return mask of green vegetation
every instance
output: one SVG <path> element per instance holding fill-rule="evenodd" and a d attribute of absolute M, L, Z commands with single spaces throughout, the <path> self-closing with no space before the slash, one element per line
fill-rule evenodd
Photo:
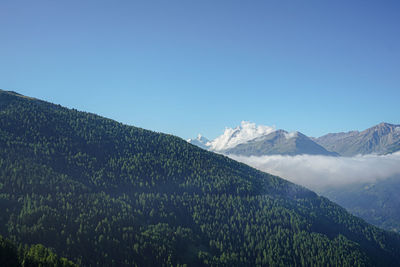
<path fill-rule="evenodd" d="M 396 266 L 400 260 L 400 236 L 374 227 L 351 215 L 342 208 L 308 190 L 271 175 L 261 172 L 223 156 L 204 151 L 179 138 L 124 125 L 92 114 L 80 112 L 34 99 L 30 99 L 8 92 L 0 91 L 0 233 L 14 242 L 33 244 L 39 243 L 52 248 L 56 253 L 85 266 L 205 266 Z"/>
<path fill-rule="evenodd" d="M 50 249 L 46 248 L 42 245 L 38 244 L 30 246 L 30 247 L 26 245 L 24 246 L 21 245 L 17 247 L 15 244 L 4 238 L 0 235 L 0 266 L 11 267 L 23 267 L 27 266 L 36 267 L 52 266 L 63 267 L 72 267 L 77 266 L 70 261 L 65 258 L 60 258 L 53 252 Z"/>

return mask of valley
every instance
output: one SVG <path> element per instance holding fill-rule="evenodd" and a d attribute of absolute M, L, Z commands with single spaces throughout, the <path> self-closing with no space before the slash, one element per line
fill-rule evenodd
<path fill-rule="evenodd" d="M 166 265 L 214 266 L 285 265 L 396 266 L 400 258 L 400 235 L 377 228 L 350 214 L 339 206 L 307 189 L 225 157 L 196 147 L 177 137 L 129 126 L 89 113 L 81 112 L 6 91 L 0 91 L 0 202 L 3 212 L 0 219 L 0 234 L 14 242 L 30 244 L 42 244 L 53 249 L 59 255 L 84 266 L 145 266 Z"/>

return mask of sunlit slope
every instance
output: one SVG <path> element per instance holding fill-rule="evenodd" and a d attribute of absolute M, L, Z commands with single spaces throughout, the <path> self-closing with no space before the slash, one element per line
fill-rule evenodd
<path fill-rule="evenodd" d="M 343 156 L 352 156 L 360 154 L 383 154 L 392 153 L 400 150 L 400 125 L 396 125 L 387 123 L 381 123 L 361 132 L 355 131 L 344 133 L 331 133 L 315 139 L 313 140 L 330 151 L 336 152 Z"/>
<path fill-rule="evenodd" d="M 400 260 L 400 239 L 398 235 L 380 230 L 349 214 L 342 208 L 310 191 L 222 156 L 198 148 L 177 137 L 153 132 L 126 125 L 88 113 L 68 109 L 39 100 L 27 98 L 11 92 L 0 91 L 0 207 L 3 212 L 0 218 L 0 235 L 29 244 L 38 243 L 54 248 L 57 253 L 84 265 L 113 266 L 167 266 L 181 264 L 192 266 L 276 266 L 329 266 L 396 266 Z"/>

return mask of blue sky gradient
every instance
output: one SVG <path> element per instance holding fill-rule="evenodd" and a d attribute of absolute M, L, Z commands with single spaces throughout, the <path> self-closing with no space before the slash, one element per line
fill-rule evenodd
<path fill-rule="evenodd" d="M 319 136 L 326 133 L 366 128 L 383 121 L 400 125 L 400 1 L 279 1 L 275 0 L 265 1 L 85 1 L 6 1 L 0 1 L 0 88 L 39 98 L 65 106 L 99 114 L 132 125 L 177 135 L 184 138 L 195 137 L 199 132 L 211 139 L 222 133 L 225 126 L 234 127 L 244 120 L 288 130 L 298 130 L 310 136 Z"/>

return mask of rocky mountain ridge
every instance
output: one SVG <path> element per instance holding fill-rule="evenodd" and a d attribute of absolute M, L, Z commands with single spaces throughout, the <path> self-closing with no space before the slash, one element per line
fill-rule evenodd
<path fill-rule="evenodd" d="M 400 150 L 400 125 L 385 123 L 381 123 L 363 131 L 354 131 L 335 133 L 330 133 L 317 138 L 307 136 L 299 132 L 288 132 L 281 129 L 277 130 L 273 127 L 261 125 L 257 126 L 253 123 L 247 122 L 242 122 L 241 126 L 234 128 L 226 128 L 225 133 L 211 141 L 202 136 L 195 139 L 189 139 L 188 142 L 208 150 L 221 153 L 251 156 L 276 155 L 299 155 L 303 154 L 316 155 L 339 156 L 349 156 L 371 154 L 383 154 L 392 153 Z"/>

